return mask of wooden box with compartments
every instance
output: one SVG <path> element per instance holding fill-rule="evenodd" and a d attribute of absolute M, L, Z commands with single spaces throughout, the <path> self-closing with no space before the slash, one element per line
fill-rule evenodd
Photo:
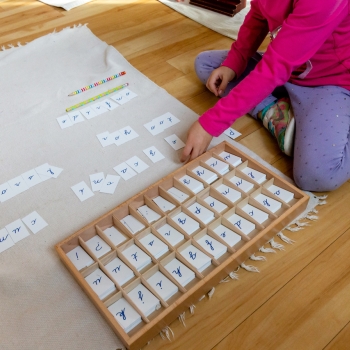
<path fill-rule="evenodd" d="M 227 142 L 223 142 L 136 195 L 56 245 L 56 249 L 62 261 L 117 335 L 128 349 L 139 349 L 173 321 L 269 240 L 305 210 L 309 198 L 306 194 Z"/>

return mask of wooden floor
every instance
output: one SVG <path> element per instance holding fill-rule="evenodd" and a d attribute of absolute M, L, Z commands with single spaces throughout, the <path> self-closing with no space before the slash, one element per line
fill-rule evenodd
<path fill-rule="evenodd" d="M 267 262 L 250 262 L 262 272 L 256 273 L 239 270 L 239 280 L 218 285 L 212 300 L 207 299 L 197 303 L 194 315 L 186 314 L 186 328 L 177 320 L 170 324 L 176 338 L 171 342 L 162 340 L 158 335 L 146 349 L 219 349 L 350 349 L 350 181 L 337 190 L 328 194 L 327 205 L 319 206 L 319 219 L 303 230 L 286 234 L 297 242 L 292 245 L 285 244 L 285 250 L 276 254 L 259 254 L 267 257 Z M 120 51 L 135 67 L 186 105 L 200 114 L 216 102 L 216 98 L 207 91 L 194 76 L 193 63 L 195 56 L 203 50 L 229 48 L 232 41 L 186 18 L 155 0 L 97 0 L 67 12 L 35 1 L 0 0 L 0 46 L 28 42 L 53 31 L 77 24 L 87 24 L 93 33 Z M 281 154 L 272 138 L 257 122 L 245 116 L 235 123 L 234 127 L 244 135 L 241 142 L 277 168 L 291 177 L 292 161 Z"/>

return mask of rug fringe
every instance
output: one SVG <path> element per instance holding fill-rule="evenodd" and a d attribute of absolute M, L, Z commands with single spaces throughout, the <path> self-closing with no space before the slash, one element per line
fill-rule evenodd
<path fill-rule="evenodd" d="M 243 263 L 240 266 L 247 271 L 251 272 L 260 273 L 259 269 L 256 267 L 252 265 L 247 265 Z"/>
<path fill-rule="evenodd" d="M 182 312 L 184 313 L 180 314 L 178 318 L 180 322 L 181 322 L 184 327 L 186 327 L 185 320 L 185 312 Z"/>
<path fill-rule="evenodd" d="M 277 235 L 282 241 L 288 244 L 292 244 L 295 243 L 295 240 L 293 240 L 286 236 L 281 232 L 280 231 Z"/>
<path fill-rule="evenodd" d="M 175 338 L 174 333 L 170 327 L 168 326 L 165 327 L 165 329 L 164 327 L 160 333 L 160 335 L 163 340 L 168 339 L 170 342 L 171 340 L 171 336 L 173 340 Z"/>
<path fill-rule="evenodd" d="M 56 28 L 50 33 L 49 34 L 49 35 L 58 34 L 63 31 L 67 31 L 65 30 L 80 28 L 84 26 L 87 26 L 87 22 L 86 24 L 82 24 L 78 23 L 80 24 L 75 24 L 72 26 L 70 26 L 66 27 L 59 31 L 56 30 Z M 13 44 L 7 44 L 8 48 L 4 45 L 1 46 L 1 51 L 5 51 L 17 48 L 22 47 L 28 44 L 28 42 L 27 42 L 23 45 L 19 42 L 17 42 L 17 46 Z"/>
<path fill-rule="evenodd" d="M 274 241 L 274 238 L 273 238 L 269 241 L 267 242 L 270 243 L 271 247 L 278 250 L 285 250 L 283 245 Z"/>
<path fill-rule="evenodd" d="M 254 252 L 249 258 L 254 261 L 265 261 L 268 259 L 264 256 L 255 256 Z"/>
<path fill-rule="evenodd" d="M 260 252 L 267 253 L 277 253 L 276 250 L 275 250 L 271 248 L 265 248 L 263 245 L 259 250 Z"/>

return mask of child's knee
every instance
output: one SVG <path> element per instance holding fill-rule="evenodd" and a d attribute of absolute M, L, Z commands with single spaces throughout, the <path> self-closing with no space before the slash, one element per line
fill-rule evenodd
<path fill-rule="evenodd" d="M 344 174 L 340 171 L 332 171 L 326 166 L 317 168 L 313 165 L 304 164 L 303 166 L 294 165 L 293 171 L 294 179 L 295 183 L 300 189 L 309 191 L 318 192 L 325 192 L 332 191 L 340 187 L 347 180 L 344 178 Z"/>

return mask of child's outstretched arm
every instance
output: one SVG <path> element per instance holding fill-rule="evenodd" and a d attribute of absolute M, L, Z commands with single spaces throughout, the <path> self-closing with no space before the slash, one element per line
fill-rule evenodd
<path fill-rule="evenodd" d="M 205 131 L 212 136 L 218 136 L 237 119 L 253 108 L 271 93 L 273 89 L 286 83 L 290 78 L 292 72 L 313 57 L 338 26 L 348 14 L 349 0 L 337 0 L 326 4 L 320 2 L 316 4 L 307 0 L 298 0 L 292 11 L 283 22 L 282 28 L 276 38 L 272 41 L 262 59 L 251 73 L 234 88 L 229 94 L 218 101 L 216 105 L 203 114 L 199 119 L 199 123 L 203 131 L 199 131 L 199 127 L 189 130 L 188 142 L 191 144 L 183 150 L 188 152 L 189 147 L 193 150 L 206 150 L 208 137 L 203 137 Z M 239 75 L 248 55 L 252 53 L 244 43 L 244 39 L 249 40 L 250 34 L 256 32 L 257 28 L 264 29 L 264 19 L 259 7 L 259 1 L 253 0 L 251 4 L 251 9 L 239 33 L 237 42 L 233 46 L 223 64 L 230 68 Z M 279 11 L 278 5 L 277 7 L 270 10 Z M 265 30 L 268 28 L 265 22 Z M 253 46 L 257 44 L 256 39 Z M 241 64 L 237 63 L 241 59 Z M 194 151 L 194 155 L 199 155 Z"/>

